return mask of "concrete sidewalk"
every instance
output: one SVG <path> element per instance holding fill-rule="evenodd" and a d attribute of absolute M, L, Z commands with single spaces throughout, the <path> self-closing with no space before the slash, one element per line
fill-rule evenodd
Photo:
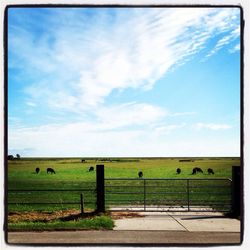
<path fill-rule="evenodd" d="M 191 212 L 187 213 L 179 212 L 141 212 L 137 214 L 144 217 L 140 217 L 124 218 L 115 220 L 115 225 L 114 230 L 120 231 L 129 230 L 146 230 L 160 231 L 164 230 L 169 231 L 177 231 L 200 232 L 240 232 L 240 221 L 236 219 L 228 218 L 224 216 L 220 213 L 210 212 Z"/>

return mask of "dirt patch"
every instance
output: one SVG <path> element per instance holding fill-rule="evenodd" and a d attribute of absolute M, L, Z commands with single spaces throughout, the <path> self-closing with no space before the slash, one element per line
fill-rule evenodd
<path fill-rule="evenodd" d="M 8 222 L 10 223 L 25 222 L 49 222 L 55 220 L 69 221 L 70 220 L 76 220 L 80 218 L 85 218 L 92 217 L 96 215 L 96 213 L 92 212 L 88 212 L 86 211 L 83 216 L 80 215 L 79 210 L 75 210 L 71 209 L 73 210 L 56 211 L 52 212 L 40 212 L 36 211 L 30 212 L 10 212 L 8 215 Z M 108 213 L 112 219 L 132 218 L 137 217 L 146 217 L 136 212 L 111 212 L 109 213 Z"/>
<path fill-rule="evenodd" d="M 71 216 L 75 216 L 79 215 L 79 210 L 65 210 L 65 211 L 45 212 L 12 212 L 8 214 L 8 221 L 12 223 L 21 222 L 21 221 L 36 222 L 48 222 L 53 220 L 65 218 Z"/>
<path fill-rule="evenodd" d="M 140 217 L 144 217 L 146 216 L 136 212 L 111 212 L 110 214 L 112 219 L 116 219 L 114 220 L 118 219 L 129 218 Z"/>

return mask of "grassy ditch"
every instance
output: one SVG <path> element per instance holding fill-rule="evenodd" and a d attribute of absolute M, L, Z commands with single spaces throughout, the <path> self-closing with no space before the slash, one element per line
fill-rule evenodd
<path fill-rule="evenodd" d="M 76 211 L 59 211 L 52 213 L 40 213 L 36 212 L 16 213 L 10 213 L 8 217 L 9 222 L 8 225 L 8 231 L 39 231 L 72 230 L 111 230 L 114 226 L 114 222 L 108 214 L 92 214 L 94 213 L 85 214 L 82 216 Z"/>

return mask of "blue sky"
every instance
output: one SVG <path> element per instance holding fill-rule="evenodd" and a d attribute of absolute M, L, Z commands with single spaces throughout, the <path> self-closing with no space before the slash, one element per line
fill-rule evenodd
<path fill-rule="evenodd" d="M 236 8 L 9 8 L 8 13 L 8 139 L 9 153 L 27 156 L 240 156 L 240 9 Z"/>

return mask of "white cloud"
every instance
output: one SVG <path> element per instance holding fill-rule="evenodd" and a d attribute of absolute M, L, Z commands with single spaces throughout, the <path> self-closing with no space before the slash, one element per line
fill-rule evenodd
<path fill-rule="evenodd" d="M 77 123 L 79 124 L 55 125 L 43 126 L 31 128 L 10 130 L 9 135 L 10 143 L 9 147 L 16 150 L 14 152 L 22 152 L 27 156 L 88 156 L 178 156 L 226 156 L 239 155 L 239 147 L 240 143 L 232 138 L 228 138 L 221 140 L 216 137 L 210 137 L 205 140 L 194 136 L 191 141 L 188 135 L 172 138 L 166 132 L 182 128 L 187 125 L 184 124 L 164 126 L 158 128 L 158 130 L 153 130 L 149 127 L 145 130 L 130 130 L 116 131 L 112 130 L 102 131 L 96 128 L 91 127 L 91 124 Z M 22 149 L 26 149 L 25 153 Z M 162 136 L 164 134 L 167 136 Z"/>
<path fill-rule="evenodd" d="M 169 125 L 159 126 L 154 128 L 154 131 L 159 134 L 164 134 L 164 135 L 168 134 L 172 131 L 178 129 L 184 128 L 186 125 L 186 123 L 182 123 L 180 124 L 175 124 Z"/>
<path fill-rule="evenodd" d="M 198 123 L 193 126 L 194 128 L 199 130 L 203 129 L 218 130 L 223 130 L 232 128 L 232 126 L 227 124 L 223 124 L 207 123 Z"/>
<path fill-rule="evenodd" d="M 95 113 L 99 122 L 102 123 L 100 127 L 109 128 L 117 128 L 126 126 L 141 125 L 149 125 L 158 121 L 162 119 L 167 113 L 161 108 L 157 106 L 144 103 L 137 103 L 128 103 L 116 106 L 102 107 L 96 110 Z"/>
<path fill-rule="evenodd" d="M 206 56 L 207 57 L 209 57 L 216 53 L 222 48 L 226 45 L 230 43 L 240 36 L 240 27 L 238 26 L 233 30 L 232 30 L 230 34 L 225 36 L 218 41 L 215 46 L 214 49 L 209 52 Z"/>
<path fill-rule="evenodd" d="M 35 35 L 25 29 L 18 27 L 10 28 L 11 33 L 9 41 L 11 52 L 15 56 L 15 60 L 10 65 L 17 67 L 23 67 L 24 71 L 29 73 L 30 77 L 34 76 L 35 83 L 27 88 L 27 92 L 32 98 L 41 100 L 52 108 L 59 109 L 67 109 L 71 111 L 79 111 L 93 108 L 103 104 L 112 91 L 129 88 L 148 90 L 172 67 L 184 62 L 204 47 L 209 38 L 222 32 L 231 31 L 230 35 L 221 39 L 217 44 L 215 50 L 219 49 L 238 35 L 232 21 L 238 9 L 202 8 L 164 8 L 142 9 L 128 9 L 124 12 L 120 9 L 110 22 L 110 15 L 107 10 L 99 11 L 94 17 L 87 19 L 80 10 L 70 9 L 67 13 L 63 10 L 51 11 L 49 17 L 44 15 L 44 24 L 47 28 L 41 39 L 36 39 Z"/>
<path fill-rule="evenodd" d="M 26 105 L 33 107 L 36 107 L 37 106 L 36 103 L 28 101 L 27 100 Z"/>
<path fill-rule="evenodd" d="M 194 115 L 197 113 L 195 112 L 178 112 L 174 113 L 169 113 L 168 116 L 173 116 L 171 117 L 180 116 L 185 116 Z"/>
<path fill-rule="evenodd" d="M 236 44 L 233 48 L 229 49 L 230 54 L 231 53 L 235 53 L 235 52 L 240 50 L 240 44 Z"/>

